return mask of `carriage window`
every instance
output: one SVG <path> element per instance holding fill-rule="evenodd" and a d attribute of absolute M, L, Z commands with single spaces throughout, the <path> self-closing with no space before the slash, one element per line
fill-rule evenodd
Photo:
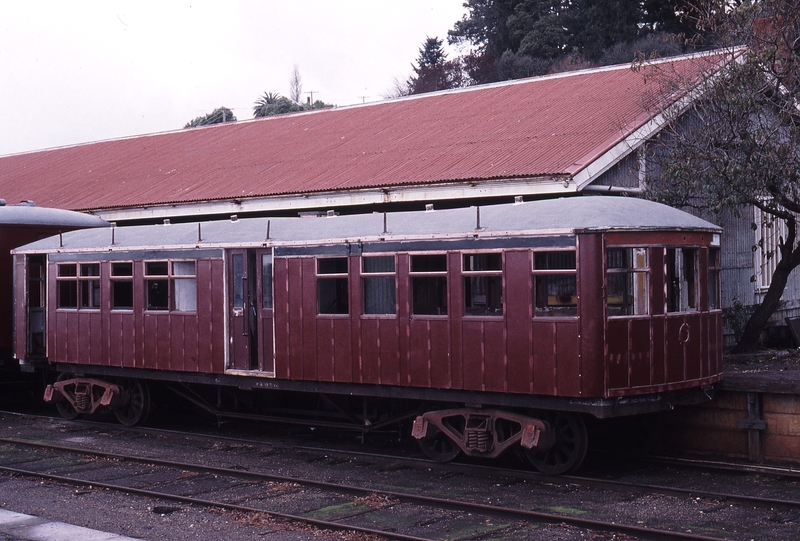
<path fill-rule="evenodd" d="M 78 293 L 77 268 L 77 264 L 59 264 L 57 272 L 57 297 L 58 301 L 57 308 L 69 308 L 76 309 L 78 306 Z"/>
<path fill-rule="evenodd" d="M 172 263 L 172 283 L 174 295 L 174 301 L 173 310 L 178 311 L 191 312 L 196 311 L 197 303 L 197 293 L 195 269 L 195 261 L 176 261 Z"/>
<path fill-rule="evenodd" d="M 607 251 L 607 304 L 609 317 L 618 316 L 643 315 L 649 313 L 649 271 L 648 248 L 614 248 Z"/>
<path fill-rule="evenodd" d="M 577 290 L 576 267 L 576 254 L 574 250 L 564 251 L 534 252 L 533 278 L 534 286 L 533 292 L 534 298 L 534 315 L 538 317 L 572 317 L 577 316 Z"/>
<path fill-rule="evenodd" d="M 716 248 L 710 248 L 709 253 L 708 289 L 709 293 L 709 309 L 712 310 L 721 309 L 720 277 L 721 267 L 720 249 Z"/>
<path fill-rule="evenodd" d="M 156 262 L 145 262 L 145 281 L 147 300 L 147 310 L 169 310 L 169 293 L 168 264 L 165 260 Z"/>
<path fill-rule="evenodd" d="M 132 262 L 111 262 L 111 309 L 118 309 L 129 310 L 133 309 L 133 267 Z"/>
<path fill-rule="evenodd" d="M 695 311 L 699 309 L 698 278 L 698 248 L 666 248 L 666 286 L 667 312 L 682 312 Z"/>
<path fill-rule="evenodd" d="M 80 271 L 79 285 L 80 295 L 80 308 L 89 308 L 100 309 L 100 267 L 99 263 L 92 263 L 90 264 L 80 264 Z"/>
<path fill-rule="evenodd" d="M 273 287 L 272 283 L 273 271 L 273 262 L 271 254 L 262 254 L 262 265 L 261 269 L 262 273 L 262 309 L 273 309 Z"/>
<path fill-rule="evenodd" d="M 502 290 L 502 254 L 463 254 L 463 271 L 465 315 L 502 315 L 503 311 Z"/>
<path fill-rule="evenodd" d="M 317 260 L 318 314 L 326 315 L 333 314 L 349 314 L 348 291 L 348 257 L 342 257 L 338 258 L 326 258 Z"/>
<path fill-rule="evenodd" d="M 244 305 L 244 285 L 245 279 L 243 254 L 235 254 L 232 256 L 233 276 L 233 308 L 242 308 Z"/>
<path fill-rule="evenodd" d="M 447 315 L 447 258 L 445 254 L 438 255 L 421 255 L 411 256 L 411 293 L 412 297 L 411 312 L 416 315 Z"/>
<path fill-rule="evenodd" d="M 28 270 L 28 302 L 29 308 L 40 308 L 44 306 L 45 294 L 44 295 L 45 287 L 44 265 L 40 256 L 29 256 L 27 268 Z"/>
<path fill-rule="evenodd" d="M 364 256 L 362 260 L 362 276 L 364 307 L 364 314 L 385 314 L 392 315 L 396 314 L 396 292 L 395 269 L 395 256 Z"/>
<path fill-rule="evenodd" d="M 147 310 L 170 310 L 182 312 L 191 312 L 196 311 L 197 299 L 197 293 L 195 267 L 195 261 L 155 261 L 153 262 L 145 262 L 145 281 L 147 306 Z"/>

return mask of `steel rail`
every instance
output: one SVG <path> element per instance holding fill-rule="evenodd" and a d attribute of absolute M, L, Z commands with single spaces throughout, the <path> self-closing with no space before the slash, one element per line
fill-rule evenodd
<path fill-rule="evenodd" d="M 422 538 L 380 530 L 376 530 L 316 519 L 234 504 L 202 499 L 189 496 L 184 496 L 94 481 L 82 480 L 74 478 L 26 470 L 4 466 L 0 466 L 0 471 L 23 476 L 37 478 L 77 486 L 95 487 L 164 500 L 207 507 L 247 513 L 260 513 L 279 519 L 299 522 L 321 528 L 342 531 L 350 531 L 404 541 L 433 541 L 426 538 Z"/>
<path fill-rule="evenodd" d="M 165 434 L 225 441 L 255 445 L 267 445 L 291 449 L 300 449 L 324 453 L 371 458 L 389 459 L 415 465 L 423 464 L 427 467 L 432 467 L 464 473 L 472 473 L 478 471 L 495 476 L 558 484 L 578 484 L 592 488 L 625 490 L 684 497 L 697 497 L 764 506 L 779 506 L 800 508 L 800 501 L 778 499 L 708 491 L 699 489 L 689 489 L 642 483 L 598 479 L 590 477 L 569 475 L 553 476 L 531 471 L 507 469 L 484 465 L 449 463 L 440 463 L 424 458 L 414 458 L 360 451 L 336 449 L 313 446 L 298 446 L 225 436 L 219 436 L 174 430 L 145 427 L 128 427 L 96 421 L 74 420 L 70 422 L 106 428 L 110 425 L 122 430 L 161 435 Z M 767 466 L 740 465 L 715 461 L 706 461 L 691 459 L 675 459 L 668 457 L 654 457 L 653 462 L 729 471 L 800 477 L 800 471 Z M 29 415 L 10 412 L 2 412 L 17 415 Z M 643 459 L 649 463 L 651 459 Z"/>
<path fill-rule="evenodd" d="M 83 455 L 144 464 L 176 468 L 187 471 L 222 475 L 240 479 L 273 481 L 293 483 L 338 492 L 363 495 L 377 495 L 405 502 L 428 505 L 437 508 L 485 513 L 490 515 L 524 519 L 550 523 L 564 523 L 589 529 L 629 534 L 656 540 L 729 541 L 724 539 L 668 530 L 643 527 L 528 510 L 515 509 L 485 504 L 427 496 L 416 494 L 361 487 L 258 472 L 246 472 L 219 467 L 198 465 L 158 459 L 125 455 L 7 438 L 0 438 L 0 443 L 60 451 Z M 142 495 L 220 508 L 229 505 L 181 496 L 176 496 L 139 489 L 132 489 L 66 477 L 53 476 L 53 480 L 95 486 L 126 492 L 135 492 Z M 311 519 L 250 508 L 235 506 L 237 510 L 246 510 L 250 512 L 262 512 L 281 518 L 295 519 L 307 522 Z M 42 477 L 49 474 L 44 474 L 0 466 L 0 471 L 10 471 L 15 473 Z M 337 524 L 339 529 L 352 529 L 342 524 L 318 521 L 314 523 Z M 370 531 L 377 535 L 392 534 Z M 408 537 L 396 537 L 400 539 L 419 539 Z"/>

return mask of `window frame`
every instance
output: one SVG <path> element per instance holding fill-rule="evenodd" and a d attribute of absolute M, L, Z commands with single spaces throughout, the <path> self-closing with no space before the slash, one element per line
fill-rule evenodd
<path fill-rule="evenodd" d="M 544 318 L 549 321 L 555 319 L 567 319 L 574 320 L 578 318 L 579 312 L 579 298 L 580 300 L 577 268 L 578 264 L 578 256 L 577 247 L 569 247 L 567 248 L 552 248 L 536 250 L 532 250 L 531 263 L 531 314 L 534 319 L 539 318 Z M 568 313 L 572 310 L 562 310 L 566 313 L 548 313 L 544 310 L 550 309 L 550 305 L 540 308 L 537 301 L 537 278 L 550 276 L 557 277 L 573 277 L 575 286 L 574 289 L 574 313 Z M 571 268 L 555 268 L 551 269 L 547 268 L 537 268 L 536 259 L 538 254 L 548 254 L 550 253 L 570 253 L 574 254 L 575 265 Z M 551 296 L 548 293 L 547 298 Z"/>
<path fill-rule="evenodd" d="M 110 296 L 110 310 L 115 312 L 124 311 L 131 312 L 134 308 L 135 303 L 134 271 L 134 263 L 132 259 L 129 261 L 111 261 L 109 270 Z M 115 306 L 116 297 L 115 292 L 116 289 L 115 284 L 126 283 L 130 284 L 130 306 Z M 124 274 L 115 274 L 114 269 L 114 265 L 126 265 L 130 265 L 130 275 Z"/>
<path fill-rule="evenodd" d="M 704 310 L 701 304 L 701 290 L 703 286 L 700 281 L 701 271 L 700 267 L 701 255 L 701 247 L 693 245 L 683 245 L 675 246 L 664 246 L 664 253 L 665 273 L 664 277 L 665 287 L 665 303 L 664 310 L 665 314 L 677 314 L 698 313 Z M 674 290 L 671 291 L 670 276 L 678 279 L 678 293 L 677 302 L 681 305 L 676 308 L 672 306 L 676 298 Z M 670 269 L 670 264 L 677 264 L 677 252 L 680 252 L 681 267 L 677 276 L 674 275 L 675 269 Z M 686 273 L 686 253 L 691 253 L 691 273 Z M 682 307 L 685 294 L 686 298 L 686 308 Z M 670 250 L 674 253 L 671 259 Z M 682 287 L 685 282 L 686 288 Z"/>
<path fill-rule="evenodd" d="M 143 260 L 143 270 L 142 281 L 144 285 L 144 311 L 148 313 L 197 314 L 197 259 L 167 259 Z M 194 286 L 194 309 L 181 309 L 177 307 L 176 281 L 192 282 Z M 156 307 L 151 303 L 150 282 L 167 282 L 167 297 L 165 307 Z M 175 263 L 192 263 L 195 271 L 190 274 L 178 273 L 175 269 Z M 157 274 L 149 270 L 148 265 L 166 263 L 166 274 Z"/>
<path fill-rule="evenodd" d="M 462 316 L 466 318 L 503 318 L 505 311 L 505 300 L 504 291 L 505 287 L 504 272 L 504 251 L 481 251 L 479 252 L 461 252 L 461 271 L 463 291 Z M 467 270 L 467 259 L 480 256 L 499 256 L 499 269 L 489 269 L 483 270 L 471 269 Z M 468 302 L 475 299 L 475 294 L 468 295 L 476 283 L 475 279 L 484 279 L 485 283 L 482 287 L 486 293 L 486 307 L 482 313 L 477 313 L 475 306 L 468 306 Z M 490 312 L 490 297 L 493 290 L 492 284 L 498 277 L 500 281 L 499 288 L 499 311 Z"/>
<path fill-rule="evenodd" d="M 316 317 L 348 317 L 350 314 L 350 282 L 349 278 L 350 262 L 350 257 L 346 256 L 332 256 L 328 257 L 315 257 L 316 303 L 317 307 L 316 312 Z M 333 287 L 334 296 L 332 302 L 336 303 L 336 311 L 322 311 L 322 297 L 323 291 L 321 288 L 322 282 L 334 282 Z M 331 261 L 333 260 L 344 260 L 345 264 L 345 269 L 343 273 L 340 269 L 331 269 L 335 272 L 324 272 L 321 266 L 323 262 Z M 343 288 L 345 292 L 343 296 L 340 294 Z M 342 303 L 344 306 L 344 311 L 342 311 Z M 343 298 L 344 303 L 340 302 Z"/>
<path fill-rule="evenodd" d="M 71 261 L 56 263 L 56 309 L 60 310 L 84 312 L 99 312 L 102 308 L 102 264 L 98 261 Z M 62 301 L 65 294 L 65 288 L 68 288 L 67 293 L 73 303 L 63 306 Z M 86 274 L 85 269 L 96 268 L 96 274 Z M 66 274 L 61 271 L 71 267 L 74 273 Z"/>
<path fill-rule="evenodd" d="M 409 264 L 409 317 L 414 318 L 440 318 L 445 319 L 449 317 L 449 304 L 450 300 L 449 289 L 449 258 L 447 252 L 423 252 L 419 253 L 410 253 L 408 258 Z M 425 279 L 434 285 L 434 294 L 439 295 L 443 289 L 445 295 L 443 305 L 445 309 L 442 313 L 441 308 L 442 304 L 437 299 L 437 313 L 433 313 L 419 312 L 415 310 L 415 280 Z M 418 257 L 444 257 L 444 270 L 414 270 L 414 262 Z M 440 286 L 442 277 L 444 280 L 444 286 Z"/>
<path fill-rule="evenodd" d="M 708 290 L 708 311 L 722 311 L 721 275 L 723 269 L 722 260 L 722 251 L 720 247 L 711 245 L 708 249 L 708 282 L 707 286 Z M 717 257 L 711 257 L 714 253 Z"/>
<path fill-rule="evenodd" d="M 360 262 L 361 267 L 360 276 L 361 274 L 362 311 L 361 315 L 370 318 L 396 318 L 398 314 L 398 310 L 397 265 L 398 261 L 397 254 L 393 253 L 381 254 L 370 254 L 366 255 L 362 254 Z M 376 279 L 387 279 L 392 278 L 394 311 L 390 312 L 368 312 L 368 298 L 369 296 L 367 282 Z M 366 259 L 391 258 L 393 262 L 393 271 L 367 271 L 365 268 Z"/>
<path fill-rule="evenodd" d="M 651 251 L 653 246 L 638 244 L 634 245 L 616 245 L 606 246 L 603 256 L 605 295 L 604 301 L 607 319 L 628 318 L 650 318 L 653 314 L 653 310 L 651 294 L 652 274 L 652 256 Z M 645 294 L 643 298 L 646 303 L 645 312 L 623 313 L 612 313 L 612 306 L 618 306 L 610 304 L 611 290 L 608 278 L 612 275 L 625 277 L 626 292 L 623 296 L 630 294 L 634 299 L 632 306 L 636 307 L 636 293 L 637 289 L 635 280 L 639 274 L 645 278 L 644 288 L 640 286 L 638 290 L 644 290 Z M 632 251 L 629 265 L 622 267 L 609 267 L 609 255 L 612 250 L 619 250 Z M 635 251 L 642 250 L 646 257 L 646 265 L 637 267 Z M 628 278 L 634 280 L 633 285 L 628 292 L 629 283 Z"/>

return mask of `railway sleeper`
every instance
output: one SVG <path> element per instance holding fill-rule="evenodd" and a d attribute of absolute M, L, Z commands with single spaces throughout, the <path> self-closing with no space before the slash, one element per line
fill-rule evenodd
<path fill-rule="evenodd" d="M 459 408 L 428 412 L 416 418 L 413 424 L 412 436 L 420 441 L 422 447 L 430 457 L 440 461 L 446 461 L 455 457 L 459 450 L 468 456 L 490 458 L 496 458 L 518 443 L 525 450 L 548 451 L 555 443 L 555 435 L 547 422 L 534 418 L 501 410 L 487 409 Z M 442 440 L 442 436 L 457 446 L 457 448 Z"/>
<path fill-rule="evenodd" d="M 44 397 L 45 403 L 62 404 L 68 403 L 77 414 L 93 414 L 101 407 L 107 407 L 113 410 L 126 406 L 129 401 L 129 393 L 119 385 L 98 379 L 79 377 L 75 377 L 68 379 L 60 380 L 46 387 Z"/>

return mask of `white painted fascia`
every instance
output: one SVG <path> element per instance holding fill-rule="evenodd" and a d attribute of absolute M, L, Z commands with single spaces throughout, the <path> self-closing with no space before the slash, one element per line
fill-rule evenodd
<path fill-rule="evenodd" d="M 473 180 L 444 184 L 375 188 L 304 194 L 298 194 L 158 205 L 149 205 L 135 208 L 89 209 L 93 214 L 111 222 L 122 222 L 132 220 L 161 220 L 166 218 L 217 215 L 241 215 L 292 210 L 327 209 L 378 204 L 440 201 L 444 200 L 562 194 L 576 193 L 576 186 L 565 177 L 535 177 L 524 179 Z"/>
<path fill-rule="evenodd" d="M 593 182 L 599 177 L 662 130 L 668 123 L 679 117 L 689 109 L 694 101 L 705 92 L 706 88 L 715 82 L 717 78 L 722 76 L 723 66 L 698 85 L 687 92 L 661 112 L 655 115 L 649 120 L 595 160 L 573 175 L 572 179 L 578 192 Z M 734 62 L 742 62 L 745 49 L 741 47 L 736 47 L 731 52 Z"/>

